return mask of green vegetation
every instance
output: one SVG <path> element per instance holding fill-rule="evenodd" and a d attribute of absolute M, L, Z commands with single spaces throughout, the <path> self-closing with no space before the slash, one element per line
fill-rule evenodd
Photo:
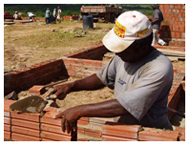
<path fill-rule="evenodd" d="M 62 14 L 63 16 L 68 15 L 74 15 L 72 14 L 79 15 L 80 13 L 80 9 L 82 5 L 93 5 L 91 4 L 4 4 L 4 10 L 5 12 L 9 12 L 12 16 L 16 10 L 17 11 L 24 13 L 22 15 L 22 17 L 28 17 L 27 12 L 32 12 L 38 17 L 45 17 L 45 12 L 47 8 L 48 6 L 49 8 L 52 13 L 54 8 L 58 9 L 57 8 L 59 5 L 62 10 Z M 146 15 L 152 15 L 153 11 L 150 4 L 118 4 L 119 7 L 120 5 L 123 9 L 123 11 L 133 10 L 137 10 L 145 14 Z"/>

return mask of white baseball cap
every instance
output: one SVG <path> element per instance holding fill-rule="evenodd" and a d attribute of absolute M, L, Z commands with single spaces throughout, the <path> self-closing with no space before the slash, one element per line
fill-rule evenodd
<path fill-rule="evenodd" d="M 116 20 L 115 25 L 112 30 L 109 31 L 104 37 L 102 41 L 105 47 L 109 50 L 116 53 L 119 53 L 125 50 L 126 49 L 136 40 L 144 38 L 150 35 L 152 31 L 152 27 L 151 23 L 147 17 L 148 16 L 146 16 L 140 12 L 136 11 L 129 11 L 122 13 Z"/>

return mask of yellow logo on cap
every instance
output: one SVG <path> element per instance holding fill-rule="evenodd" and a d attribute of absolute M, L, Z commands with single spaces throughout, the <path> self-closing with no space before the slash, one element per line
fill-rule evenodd
<path fill-rule="evenodd" d="M 122 38 L 124 38 L 126 31 L 126 27 L 125 27 L 122 25 L 116 20 L 115 24 L 116 24 L 114 28 L 114 31 L 116 35 Z"/>
<path fill-rule="evenodd" d="M 149 31 L 147 27 L 146 29 L 141 31 L 137 32 L 137 36 L 139 37 L 143 36 L 148 33 L 148 32 Z"/>

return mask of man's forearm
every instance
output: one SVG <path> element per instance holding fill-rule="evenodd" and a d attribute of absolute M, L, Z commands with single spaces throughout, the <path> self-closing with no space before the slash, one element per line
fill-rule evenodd
<path fill-rule="evenodd" d="M 77 110 L 80 117 L 114 117 L 123 115 L 128 114 L 129 114 L 121 104 L 115 99 L 111 100 L 99 103 L 83 105 L 76 107 L 74 108 L 79 108 L 75 110 Z"/>
<path fill-rule="evenodd" d="M 75 81 L 71 84 L 73 84 L 72 87 L 71 92 L 73 91 L 88 90 L 95 90 L 100 89 L 106 86 L 101 82 L 101 80 L 95 75 L 97 74 L 94 74 L 90 76 L 80 80 Z"/>

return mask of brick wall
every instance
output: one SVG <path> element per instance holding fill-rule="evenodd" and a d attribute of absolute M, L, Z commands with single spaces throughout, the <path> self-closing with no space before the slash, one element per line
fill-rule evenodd
<path fill-rule="evenodd" d="M 185 46 L 185 4 L 160 4 L 160 10 L 162 11 L 164 18 L 164 22 L 163 20 L 160 33 L 160 37 L 164 39 L 169 45 L 170 46 L 186 47 Z"/>
<path fill-rule="evenodd" d="M 43 85 L 48 83 L 54 79 L 62 75 L 66 77 L 68 76 L 67 71 L 63 63 L 62 59 L 57 59 L 59 60 L 51 60 L 44 62 L 39 63 L 29 67 L 29 68 L 17 71 L 6 73 L 4 76 L 4 94 L 6 95 L 11 92 L 14 91 L 19 92 L 27 89 L 34 85 Z"/>
<path fill-rule="evenodd" d="M 102 44 L 98 44 L 100 45 L 93 46 L 89 48 L 83 49 L 80 51 L 74 53 L 70 55 L 67 56 L 70 58 L 77 58 L 84 59 L 99 60 L 103 60 L 103 57 L 106 52 L 108 52 L 108 51 Z"/>

